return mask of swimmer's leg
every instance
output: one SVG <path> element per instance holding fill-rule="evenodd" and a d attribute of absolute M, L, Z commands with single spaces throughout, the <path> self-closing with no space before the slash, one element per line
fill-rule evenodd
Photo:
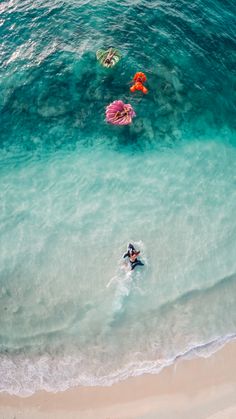
<path fill-rule="evenodd" d="M 135 262 L 131 262 L 131 270 L 132 270 L 137 266 L 144 266 L 144 262 L 143 264 L 140 260 L 136 260 Z"/>

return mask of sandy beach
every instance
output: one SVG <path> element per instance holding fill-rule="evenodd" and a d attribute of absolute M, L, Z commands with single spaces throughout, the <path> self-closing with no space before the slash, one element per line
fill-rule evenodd
<path fill-rule="evenodd" d="M 165 368 L 159 375 L 147 375 L 131 378 L 110 387 L 87 387 L 71 389 L 61 393 L 52 394 L 44 392 L 39 392 L 28 398 L 22 398 L 4 394 L 0 394 L 0 419 L 7 419 L 70 419 L 74 418 L 89 419 L 129 419 L 133 418 L 152 419 L 209 419 L 236 419 L 236 341 L 232 341 L 223 348 L 209 358 L 198 358 L 190 360 L 178 360 L 173 366 Z"/>

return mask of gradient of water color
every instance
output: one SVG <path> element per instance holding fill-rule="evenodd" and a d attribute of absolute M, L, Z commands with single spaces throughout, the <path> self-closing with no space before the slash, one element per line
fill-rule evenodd
<path fill-rule="evenodd" d="M 40 389 L 55 391 L 78 385 L 108 385 L 131 375 L 138 375 L 148 371 L 154 373 L 180 356 L 207 356 L 236 335 L 235 297 L 236 293 L 236 159 L 235 112 L 235 25 L 236 7 L 233 1 L 194 1 L 96 1 L 44 1 L 12 0 L 0 4 L 1 63 L 0 93 L 1 128 L 0 143 L 0 391 L 25 395 Z M 117 98 L 133 105 L 137 116 L 130 127 L 115 127 L 105 123 L 105 106 Z M 105 70 L 97 64 L 95 55 L 97 48 L 113 45 L 121 50 L 123 58 L 113 70 Z M 121 258 L 130 240 L 140 248 L 145 267 L 130 273 Z M 130 82 L 135 71 L 145 71 L 148 78 L 149 95 L 145 96 L 129 94 Z"/>

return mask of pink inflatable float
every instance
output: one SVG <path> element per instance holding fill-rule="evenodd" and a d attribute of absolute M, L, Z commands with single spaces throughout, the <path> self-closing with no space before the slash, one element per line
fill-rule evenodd
<path fill-rule="evenodd" d="M 130 104 L 125 104 L 120 100 L 116 100 L 106 107 L 106 121 L 111 124 L 118 125 L 127 125 L 132 123 L 132 118 L 136 116 L 135 112 Z"/>

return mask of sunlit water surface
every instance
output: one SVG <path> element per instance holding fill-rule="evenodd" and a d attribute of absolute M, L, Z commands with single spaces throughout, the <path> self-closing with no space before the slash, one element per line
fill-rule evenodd
<path fill-rule="evenodd" d="M 77 385 L 109 385 L 128 376 L 150 372 L 154 373 L 180 356 L 209 355 L 236 334 L 236 215 L 235 55 L 236 6 L 233 1 L 148 1 L 47 1 L 11 0 L 0 4 L 0 104 L 1 118 L 0 153 L 0 391 L 26 395 L 40 389 L 55 391 Z M 131 127 L 111 127 L 104 122 L 104 107 L 116 98 L 132 104 L 137 115 Z M 113 70 L 102 69 L 96 61 L 96 49 L 113 44 L 121 50 L 123 58 Z M 133 242 L 140 250 L 145 266 L 130 273 L 122 258 L 128 242 Z M 145 71 L 148 78 L 149 95 L 145 96 L 129 94 L 130 81 L 136 71 Z"/>

